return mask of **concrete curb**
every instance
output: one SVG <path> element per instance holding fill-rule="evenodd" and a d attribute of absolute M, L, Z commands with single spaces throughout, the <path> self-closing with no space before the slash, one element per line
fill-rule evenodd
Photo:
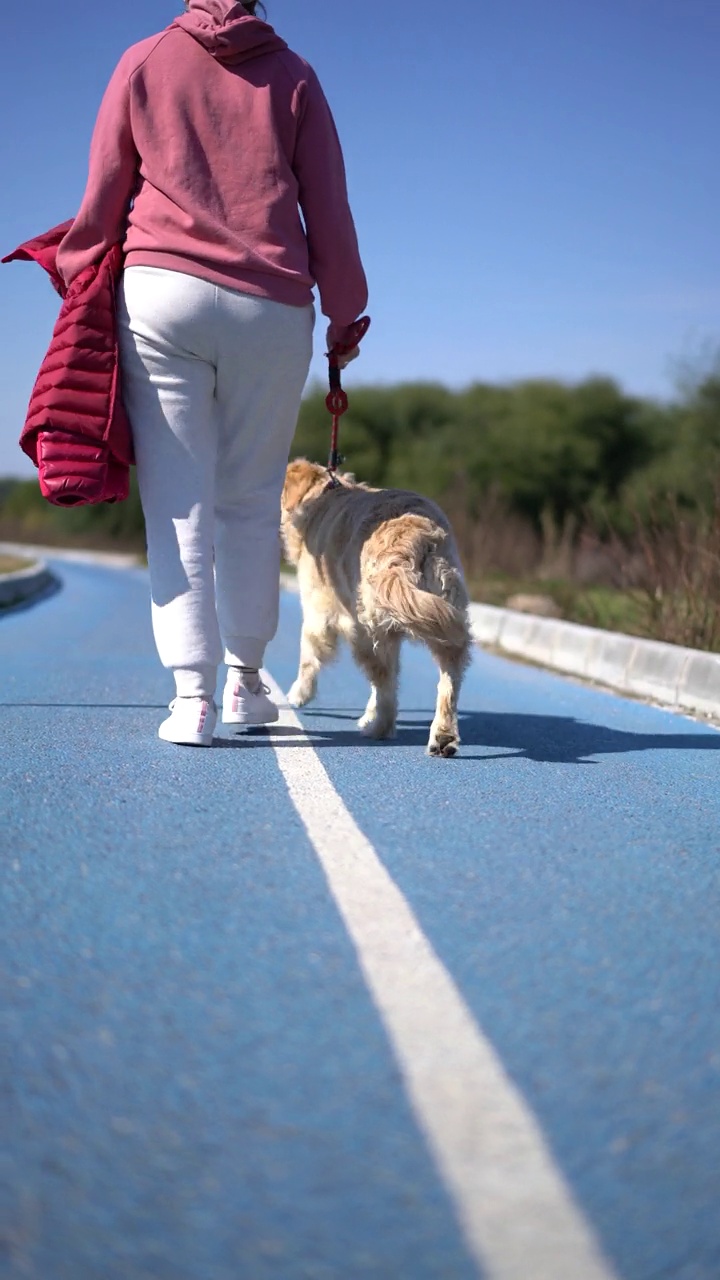
<path fill-rule="evenodd" d="M 0 609 L 10 608 L 30 601 L 58 585 L 56 577 L 42 560 L 23 569 L 0 575 Z"/>
<path fill-rule="evenodd" d="M 28 603 L 49 591 L 60 588 L 60 579 L 46 563 L 46 557 L 78 563 L 98 564 L 119 570 L 138 567 L 139 558 L 135 554 L 98 552 L 0 541 L 0 553 L 33 559 L 34 563 L 24 569 L 6 574 L 0 574 L 0 611 Z"/>
<path fill-rule="evenodd" d="M 512 656 L 523 658 L 560 672 L 605 685 L 620 692 L 649 699 L 678 710 L 706 714 L 720 719 L 720 655 L 593 628 L 482 604 L 471 604 L 470 613 L 473 636 L 479 642 Z"/>

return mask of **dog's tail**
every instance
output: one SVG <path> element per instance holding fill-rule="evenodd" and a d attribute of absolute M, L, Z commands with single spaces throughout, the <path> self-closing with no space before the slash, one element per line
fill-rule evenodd
<path fill-rule="evenodd" d="M 394 540 L 392 547 L 371 572 L 374 603 L 380 609 L 385 627 L 395 625 L 415 639 L 460 650 L 468 650 L 471 642 L 467 612 L 467 595 L 460 570 L 441 550 L 448 539 L 447 531 L 423 516 L 404 516 L 404 528 Z"/>

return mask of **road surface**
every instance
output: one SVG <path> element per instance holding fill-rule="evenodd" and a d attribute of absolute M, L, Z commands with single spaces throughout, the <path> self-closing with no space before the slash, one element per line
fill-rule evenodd
<path fill-rule="evenodd" d="M 173 686 L 154 656 L 144 572 L 58 562 L 64 589 L 42 603 L 0 618 L 2 734 L 3 951 L 0 1277 L 27 1280 L 719 1280 L 720 1266 L 720 733 L 708 726 L 478 652 L 461 700 L 462 753 L 455 761 L 424 755 L 434 691 L 433 668 L 422 649 L 404 650 L 399 733 L 394 743 L 369 743 L 354 729 L 368 690 L 346 655 L 322 677 L 318 702 L 297 716 L 288 709 L 274 731 L 224 731 L 213 751 L 172 747 L 155 736 Z M 299 634 L 299 600 L 286 593 L 267 671 L 282 690 L 294 678 Z"/>

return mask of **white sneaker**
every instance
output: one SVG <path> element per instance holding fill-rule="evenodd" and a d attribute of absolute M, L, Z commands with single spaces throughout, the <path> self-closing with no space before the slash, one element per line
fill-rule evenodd
<path fill-rule="evenodd" d="M 247 725 L 262 725 L 276 722 L 279 717 L 278 706 L 268 697 L 269 689 L 261 681 L 259 673 L 230 668 L 224 690 L 222 719 L 224 723 Z"/>
<path fill-rule="evenodd" d="M 168 705 L 172 714 L 159 726 L 158 735 L 161 739 L 180 745 L 211 746 L 217 719 L 217 710 L 214 702 L 200 697 L 178 697 Z"/>

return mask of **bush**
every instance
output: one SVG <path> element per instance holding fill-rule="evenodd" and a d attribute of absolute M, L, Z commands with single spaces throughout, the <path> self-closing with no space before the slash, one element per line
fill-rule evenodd
<path fill-rule="evenodd" d="M 35 480 L 5 482 L 4 491 L 0 488 L 0 537 L 6 540 L 48 543 L 52 545 L 80 545 L 102 549 L 120 548 L 142 552 L 145 546 L 144 525 L 134 470 L 131 474 L 131 489 L 129 498 L 124 502 L 66 508 L 55 506 L 44 499 Z"/>

